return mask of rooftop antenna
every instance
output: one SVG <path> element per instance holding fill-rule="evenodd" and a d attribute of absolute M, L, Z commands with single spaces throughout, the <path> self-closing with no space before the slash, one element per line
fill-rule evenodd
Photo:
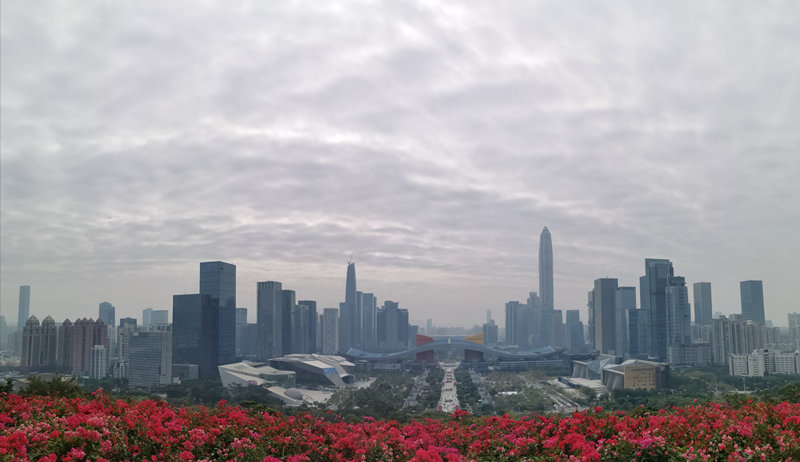
<path fill-rule="evenodd" d="M 348 265 L 350 265 L 352 263 L 353 259 L 353 253 L 351 253 L 351 254 L 348 261 Z"/>

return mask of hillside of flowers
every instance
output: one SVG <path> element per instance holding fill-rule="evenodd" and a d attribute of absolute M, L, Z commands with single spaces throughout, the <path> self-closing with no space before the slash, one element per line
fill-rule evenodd
<path fill-rule="evenodd" d="M 0 460 L 68 461 L 89 460 L 187 460 L 298 461 L 403 460 L 422 461 L 605 460 L 800 460 L 800 404 L 747 403 L 737 408 L 717 403 L 651 412 L 611 413 L 596 409 L 567 416 L 491 417 L 475 418 L 459 411 L 446 420 L 426 420 L 404 424 L 370 419 L 355 423 L 329 418 L 315 418 L 309 415 L 285 416 L 276 413 L 249 411 L 220 402 L 217 407 L 172 407 L 161 401 L 126 402 L 98 393 L 88 397 L 68 398 L 0 394 Z"/>

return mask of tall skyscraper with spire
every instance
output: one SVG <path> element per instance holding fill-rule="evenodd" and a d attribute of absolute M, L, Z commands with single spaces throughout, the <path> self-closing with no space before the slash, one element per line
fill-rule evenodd
<path fill-rule="evenodd" d="M 339 352 L 346 353 L 349 348 L 360 344 L 360 329 L 361 317 L 358 311 L 358 302 L 355 267 L 355 263 L 349 262 L 347 268 L 345 302 L 340 304 L 339 333 Z"/>
<path fill-rule="evenodd" d="M 541 299 L 541 305 L 543 310 L 554 310 L 553 284 L 553 255 L 550 231 L 545 226 L 540 235 L 539 256 L 539 295 Z"/>

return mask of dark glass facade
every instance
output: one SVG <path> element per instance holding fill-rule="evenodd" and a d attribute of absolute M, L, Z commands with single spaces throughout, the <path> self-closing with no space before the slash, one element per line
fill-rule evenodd
<path fill-rule="evenodd" d="M 202 327 L 203 313 L 207 313 L 213 306 L 210 296 L 199 294 L 173 295 L 173 312 L 172 345 L 173 362 L 180 364 L 200 364 L 201 360 L 200 346 L 203 333 Z"/>
<path fill-rule="evenodd" d="M 666 289 L 669 278 L 674 276 L 674 270 L 671 262 L 666 259 L 649 259 L 645 259 L 645 275 L 640 280 L 641 285 L 640 290 L 641 295 L 642 309 L 648 312 L 649 325 L 647 326 L 650 334 L 650 341 L 648 351 L 650 356 L 663 360 L 667 359 L 667 314 Z"/>
<path fill-rule="evenodd" d="M 204 315 L 205 324 L 203 330 L 204 347 L 216 362 L 214 369 L 216 375 L 216 365 L 230 363 L 235 361 L 236 341 L 235 317 L 236 303 L 236 265 L 219 261 L 200 263 L 200 294 L 210 296 L 214 309 Z M 205 345 L 207 339 L 214 345 Z M 199 374 L 203 375 L 202 366 Z"/>

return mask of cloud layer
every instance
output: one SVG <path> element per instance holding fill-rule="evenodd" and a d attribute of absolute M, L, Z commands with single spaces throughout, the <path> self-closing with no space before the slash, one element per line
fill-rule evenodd
<path fill-rule="evenodd" d="M 410 308 L 412 320 L 432 317 L 438 324 L 480 323 L 489 307 L 500 320 L 504 302 L 537 290 L 538 232 L 547 225 L 553 234 L 556 308 L 582 309 L 595 277 L 619 277 L 621 285 L 637 285 L 645 257 L 669 257 L 688 282 L 712 281 L 715 311 L 739 312 L 738 280 L 764 279 L 768 318 L 785 325 L 787 312 L 797 310 L 794 293 L 800 258 L 797 176 L 800 170 L 800 63 L 797 59 L 799 6 L 794 2 L 759 4 L 720 2 L 539 3 L 365 2 L 245 2 L 219 5 L 212 2 L 111 4 L 7 1 L 2 3 L 0 190 L 2 314 L 14 321 L 18 284 L 32 285 L 32 314 L 96 314 L 96 304 L 106 299 L 131 316 L 148 306 L 170 308 L 172 294 L 197 291 L 199 261 L 220 259 L 238 264 L 238 304 L 254 309 L 256 280 L 277 280 L 326 306 L 336 306 L 344 294 L 345 263 L 352 252 L 357 263 L 360 288 Z"/>

